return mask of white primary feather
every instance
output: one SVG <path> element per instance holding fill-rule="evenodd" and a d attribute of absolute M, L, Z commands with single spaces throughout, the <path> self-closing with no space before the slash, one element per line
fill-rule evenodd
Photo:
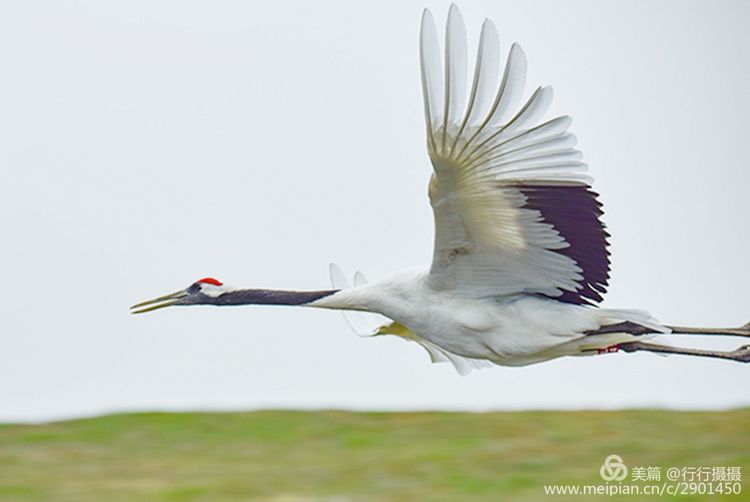
<path fill-rule="evenodd" d="M 526 81 L 527 65 L 527 60 L 522 48 L 518 44 L 513 43 L 510 48 L 502 80 L 491 109 L 489 111 L 484 126 L 491 128 L 509 119 L 512 113 L 516 108 L 521 99 Z"/>
<path fill-rule="evenodd" d="M 441 101 L 443 92 L 442 69 L 437 31 L 431 12 L 425 9 L 423 13 L 420 32 L 420 50 L 421 74 L 426 124 L 428 132 L 428 143 L 430 148 L 436 148 L 437 142 L 435 133 L 436 125 L 442 122 L 442 110 Z"/>
<path fill-rule="evenodd" d="M 457 141 L 467 126 L 473 126 L 480 120 L 482 111 L 486 110 L 496 91 L 499 68 L 499 43 L 496 28 L 490 20 L 485 20 L 482 26 L 477 52 L 474 77 L 466 112 L 461 128 L 456 137 Z M 462 147 L 463 145 L 454 143 L 453 150 L 457 147 Z"/>
<path fill-rule="evenodd" d="M 441 150 L 445 150 L 448 146 L 446 133 L 448 124 L 454 124 L 462 118 L 465 104 L 465 96 L 467 68 L 467 54 L 466 34 L 463 19 L 458 9 L 454 4 L 449 8 L 448 19 L 446 25 L 445 72 L 444 80 L 445 84 L 443 123 Z"/>

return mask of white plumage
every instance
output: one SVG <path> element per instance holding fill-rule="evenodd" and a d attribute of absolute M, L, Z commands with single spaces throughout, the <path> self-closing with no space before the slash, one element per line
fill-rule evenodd
<path fill-rule="evenodd" d="M 651 328 L 656 332 L 670 332 L 648 314 L 639 311 L 604 309 L 575 305 L 527 294 L 518 294 L 501 297 L 473 297 L 455 294 L 452 290 L 436 290 L 429 281 L 430 273 L 422 270 L 406 270 L 374 283 L 345 289 L 309 304 L 316 307 L 380 313 L 396 322 L 371 329 L 370 335 L 394 334 L 419 343 L 430 353 L 433 362 L 451 361 L 461 374 L 474 367 L 484 366 L 476 360 L 517 367 L 566 355 L 596 354 L 598 349 L 636 340 L 634 335 L 623 333 L 589 336 L 582 333 L 627 320 Z M 363 323 L 354 321 L 349 323 L 361 330 Z"/>
<path fill-rule="evenodd" d="M 431 270 L 402 272 L 377 283 L 348 289 L 314 302 L 313 306 L 380 312 L 408 330 L 407 337 L 423 345 L 433 357 L 436 351 L 463 373 L 475 359 L 506 365 L 524 365 L 564 355 L 589 354 L 618 343 L 633 341 L 633 335 L 625 333 L 594 337 L 582 334 L 608 324 L 631 321 L 663 333 L 669 331 L 645 312 L 598 309 L 554 300 L 566 290 L 573 293 L 581 288 L 583 269 L 571 258 L 556 251 L 571 246 L 539 210 L 523 207 L 527 199 L 521 188 L 541 184 L 545 186 L 573 185 L 588 186 L 580 152 L 574 149 L 575 139 L 567 130 L 571 122 L 567 116 L 541 122 L 552 100 L 551 87 L 540 87 L 521 105 L 526 69 L 525 57 L 520 47 L 512 44 L 504 72 L 500 75 L 498 36 L 492 21 L 486 19 L 482 27 L 473 80 L 468 87 L 466 36 L 462 16 L 454 4 L 449 10 L 446 32 L 444 71 L 441 62 L 437 33 L 431 13 L 425 9 L 421 24 L 420 53 L 428 152 L 435 170 L 428 190 L 435 217 L 435 248 Z M 348 314 L 350 324 L 361 334 L 366 324 Z M 388 328 L 378 327 L 371 334 L 389 332 Z M 332 276 L 340 276 L 338 269 L 332 269 Z"/>
<path fill-rule="evenodd" d="M 729 353 L 669 347 L 643 341 L 662 333 L 750 336 L 750 324 L 734 329 L 664 327 L 647 312 L 596 308 L 609 282 L 608 235 L 600 219 L 601 209 L 573 135 L 568 131 L 572 120 L 565 116 L 544 120 L 553 96 L 551 87 L 539 87 L 523 102 L 527 59 L 518 45 L 510 45 L 503 72 L 497 33 L 491 20 L 482 25 L 473 74 L 469 77 L 465 27 L 459 10 L 452 4 L 448 14 L 443 52 L 431 13 L 423 11 L 419 49 L 428 153 L 434 169 L 428 189 L 435 220 L 434 254 L 430 269 L 400 272 L 370 285 L 358 271 L 351 287 L 337 267 L 330 269 L 334 290 L 303 292 L 231 288 L 212 278 L 201 279 L 182 291 L 133 306 L 134 314 L 172 305 L 234 305 L 257 304 L 297 305 L 343 310 L 351 327 L 361 335 L 396 335 L 423 345 L 433 362 L 451 361 L 460 373 L 492 364 L 521 366 L 567 355 L 586 355 L 617 350 L 687 354 L 750 362 L 750 345 Z"/>

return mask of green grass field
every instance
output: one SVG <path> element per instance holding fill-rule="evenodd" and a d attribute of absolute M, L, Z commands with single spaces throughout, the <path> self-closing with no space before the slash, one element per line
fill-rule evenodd
<path fill-rule="evenodd" d="M 740 466 L 750 478 L 750 409 L 721 412 L 621 411 L 611 412 L 404 413 L 375 413 L 270 411 L 249 413 L 149 413 L 109 416 L 42 425 L 0 425 L 0 501 L 83 501 L 208 501 L 247 500 L 292 501 L 315 500 L 347 501 L 372 500 L 594 500 L 598 498 L 544 495 L 544 484 L 602 484 L 598 470 L 607 454 L 619 454 L 629 466 L 660 466 L 663 474 L 671 466 Z M 750 489 L 746 481 L 743 495 L 662 497 L 614 496 L 608 500 L 747 500 Z"/>

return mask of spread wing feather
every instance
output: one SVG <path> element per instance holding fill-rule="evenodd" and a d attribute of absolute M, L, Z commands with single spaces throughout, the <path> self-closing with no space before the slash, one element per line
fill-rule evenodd
<path fill-rule="evenodd" d="M 513 44 L 509 49 L 504 71 L 500 74 L 500 54 L 497 32 L 491 20 L 484 20 L 479 40 L 473 78 L 468 86 L 466 40 L 465 28 L 459 10 L 453 4 L 449 11 L 445 34 L 444 72 L 436 27 L 431 13 L 425 9 L 421 24 L 420 55 L 428 150 L 434 169 L 428 190 L 435 217 L 435 248 L 429 279 L 434 287 L 474 297 L 500 296 L 524 293 L 535 293 L 578 304 L 600 301 L 608 283 L 609 269 L 607 234 L 600 220 L 601 207 L 590 185 L 581 153 L 574 148 L 576 139 L 568 130 L 572 119 L 565 116 L 541 122 L 553 99 L 551 87 L 540 87 L 521 105 L 526 76 L 526 58 L 519 45 Z"/>

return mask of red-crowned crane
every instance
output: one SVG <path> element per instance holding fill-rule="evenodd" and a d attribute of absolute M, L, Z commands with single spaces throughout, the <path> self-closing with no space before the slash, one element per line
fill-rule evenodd
<path fill-rule="evenodd" d="M 421 75 L 427 133 L 427 148 L 434 170 L 428 188 L 435 221 L 434 257 L 430 269 L 404 271 L 368 285 L 359 274 L 350 288 L 337 269 L 331 269 L 335 289 L 303 292 L 230 287 L 213 278 L 203 278 L 181 291 L 132 306 L 133 314 L 176 305 L 289 305 L 345 310 L 354 326 L 370 334 L 394 334 L 423 345 L 434 362 L 451 361 L 460 372 L 490 363 L 519 366 L 568 355 L 600 354 L 620 350 L 692 355 L 750 362 L 750 344 L 728 352 L 672 347 L 649 340 L 660 333 L 750 336 L 750 323 L 735 329 L 689 328 L 663 325 L 645 311 L 596 308 L 608 285 L 610 260 L 600 204 L 569 128 L 572 120 L 566 116 L 541 121 L 552 100 L 551 87 L 539 87 L 521 104 L 527 61 L 519 45 L 511 45 L 502 73 L 497 31 L 490 19 L 483 22 L 473 76 L 469 81 L 465 27 L 458 8 L 450 6 L 445 33 L 444 64 L 433 17 L 427 9 L 422 16 L 420 46 Z M 389 318 L 378 325 L 363 328 L 354 311 L 377 313 Z"/>

